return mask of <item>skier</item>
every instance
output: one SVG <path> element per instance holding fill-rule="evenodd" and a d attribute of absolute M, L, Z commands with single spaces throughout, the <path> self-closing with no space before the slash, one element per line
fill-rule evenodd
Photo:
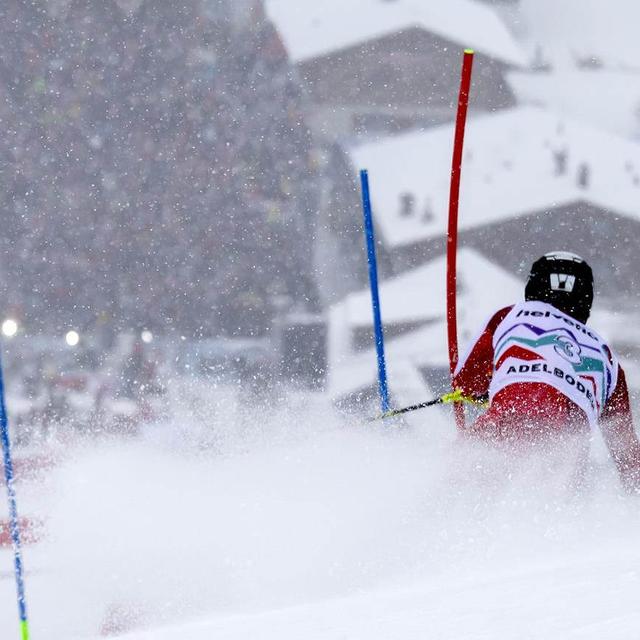
<path fill-rule="evenodd" d="M 493 315 L 456 370 L 453 383 L 465 396 L 490 397 L 489 409 L 465 430 L 470 435 L 493 441 L 536 441 L 553 436 L 577 435 L 587 442 L 590 427 L 599 425 L 624 486 L 630 491 L 640 491 L 640 445 L 634 429 L 624 371 L 612 351 L 598 334 L 586 325 L 593 300 L 593 274 L 588 264 L 577 255 L 566 252 L 551 252 L 534 262 L 525 289 L 525 301 L 502 309 Z"/>

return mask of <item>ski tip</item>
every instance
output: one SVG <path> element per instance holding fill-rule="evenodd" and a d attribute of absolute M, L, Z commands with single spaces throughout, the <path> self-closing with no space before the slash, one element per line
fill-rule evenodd
<path fill-rule="evenodd" d="M 471 55 L 472 55 L 475 53 L 474 50 L 475 49 L 467 48 L 465 49 L 464 50 L 464 54 Z"/>

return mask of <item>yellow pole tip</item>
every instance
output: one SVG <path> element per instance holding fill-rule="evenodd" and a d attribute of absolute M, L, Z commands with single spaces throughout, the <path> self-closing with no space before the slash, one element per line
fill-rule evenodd
<path fill-rule="evenodd" d="M 465 52 L 463 53 L 472 55 L 474 54 L 474 50 L 470 48 L 468 48 L 463 51 Z"/>

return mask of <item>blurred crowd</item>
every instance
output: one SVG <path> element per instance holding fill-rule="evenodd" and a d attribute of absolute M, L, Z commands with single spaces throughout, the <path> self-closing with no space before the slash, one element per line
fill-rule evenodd
<path fill-rule="evenodd" d="M 212 427 L 214 415 L 226 415 L 231 421 L 235 413 L 251 412 L 275 406 L 293 389 L 310 389 L 310 384 L 305 384 L 304 371 L 287 384 L 277 373 L 280 363 L 269 338 L 215 338 L 195 340 L 154 337 L 146 330 L 141 336 L 131 333 L 120 333 L 107 350 L 100 340 L 86 339 L 73 346 L 67 345 L 63 339 L 49 336 L 23 336 L 13 338 L 4 348 L 3 370 L 11 428 L 17 445 L 30 445 L 74 436 L 135 435 L 146 425 L 156 426 L 179 415 Z M 225 414 L 224 405 L 234 407 Z"/>
<path fill-rule="evenodd" d="M 183 0 L 179 3 L 144 0 L 126 5 L 110 0 L 4 0 L 0 5 L 0 206 L 0 279 L 4 312 L 19 317 L 30 330 L 59 333 L 72 326 L 84 332 L 117 332 L 128 329 L 175 330 L 190 335 L 260 335 L 282 305 L 313 309 L 317 303 L 310 256 L 310 240 L 318 208 L 317 151 L 303 117 L 299 84 L 277 32 L 259 11 L 242 30 L 215 16 L 201 0 Z"/>
<path fill-rule="evenodd" d="M 35 439 L 44 439 L 73 433 L 94 434 L 119 433 L 135 433 L 145 423 L 159 421 L 169 416 L 165 385 L 175 369 L 169 366 L 166 345 L 150 345 L 130 334 L 120 334 L 107 352 L 95 342 L 86 341 L 72 348 L 64 344 L 63 340 L 45 336 L 20 338 L 7 347 L 3 366 L 6 383 L 7 399 L 11 427 L 17 444 L 29 444 Z"/>

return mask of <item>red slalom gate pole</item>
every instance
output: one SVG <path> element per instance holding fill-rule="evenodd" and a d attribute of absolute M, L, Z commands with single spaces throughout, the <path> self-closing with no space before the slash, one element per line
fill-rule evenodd
<path fill-rule="evenodd" d="M 450 372 L 453 377 L 458 361 L 457 318 L 456 287 L 457 279 L 457 245 L 459 198 L 463 149 L 465 128 L 470 88 L 474 51 L 467 48 L 464 52 L 456 120 L 452 163 L 447 240 L 447 323 Z M 465 421 L 464 408 L 461 403 L 454 403 L 454 413 L 457 427 L 462 430 Z"/>

